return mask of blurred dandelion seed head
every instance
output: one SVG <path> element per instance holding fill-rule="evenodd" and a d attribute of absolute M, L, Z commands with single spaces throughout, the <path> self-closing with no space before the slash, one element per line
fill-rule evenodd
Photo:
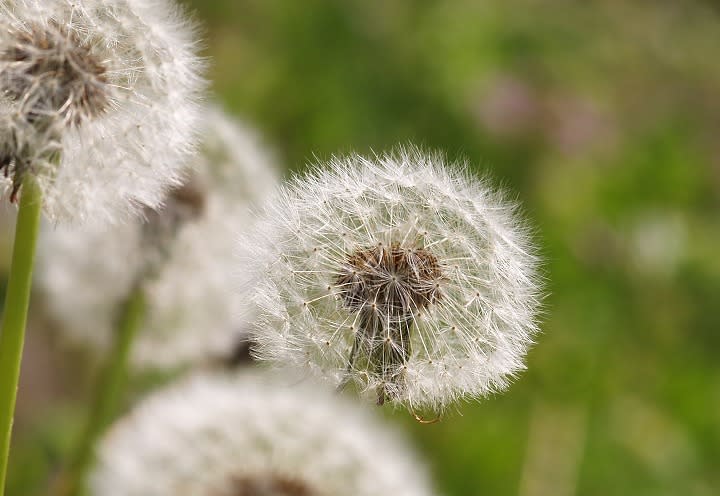
<path fill-rule="evenodd" d="M 382 424 L 373 412 L 312 383 L 252 374 L 230 376 L 206 373 L 194 375 L 150 397 L 114 426 L 99 447 L 97 465 L 90 479 L 91 494 L 106 496 L 144 496 L 150 494 L 173 494 L 233 496 L 333 496 L 337 495 L 372 496 L 387 494 L 399 496 L 423 496 L 433 494 L 424 466 L 396 430 Z"/>
<path fill-rule="evenodd" d="M 195 151 L 199 113 L 198 102 L 206 84 L 201 75 L 205 63 L 198 57 L 194 28 L 171 0 L 147 2 L 139 0 L 96 0 L 80 3 L 69 0 L 16 0 L 0 2 L 0 170 L 0 192 L 7 193 L 15 200 L 25 174 L 34 174 L 43 192 L 45 213 L 53 222 L 70 224 L 118 222 L 140 214 L 145 206 L 153 208 L 160 205 L 168 189 L 181 184 L 189 156 Z"/>
<path fill-rule="evenodd" d="M 135 286 L 141 285 L 146 295 L 147 311 L 145 322 L 133 346 L 133 364 L 138 367 L 164 368 L 230 357 L 248 332 L 241 318 L 249 305 L 229 289 L 236 281 L 229 266 L 235 265 L 235 246 L 232 234 L 237 232 L 237 222 L 248 225 L 253 221 L 249 205 L 268 194 L 278 179 L 274 159 L 254 134 L 214 107 L 204 111 L 201 148 L 183 185 L 172 189 L 159 210 L 145 207 L 145 219 L 114 226 L 59 227 L 45 230 L 39 249 L 38 286 L 46 295 L 47 311 L 70 341 L 103 351 L 112 341 L 113 316 Z"/>
<path fill-rule="evenodd" d="M 243 279 L 243 287 L 252 295 L 262 314 L 254 332 L 258 357 L 283 366 L 301 367 L 341 387 L 351 382 L 382 404 L 387 400 L 414 409 L 427 408 L 440 410 L 459 398 L 473 398 L 504 389 L 515 374 L 524 368 L 523 359 L 535 333 L 541 290 L 536 268 L 538 261 L 527 228 L 520 222 L 515 208 L 501 193 L 438 156 L 411 147 L 370 159 L 355 155 L 336 159 L 289 184 L 269 200 L 255 236 L 242 243 L 241 252 L 256 263 L 257 270 Z"/>

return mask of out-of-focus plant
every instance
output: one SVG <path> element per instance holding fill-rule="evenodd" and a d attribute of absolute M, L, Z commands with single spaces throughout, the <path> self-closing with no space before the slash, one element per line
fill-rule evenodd
<path fill-rule="evenodd" d="M 53 223 L 110 223 L 140 212 L 141 206 L 158 207 L 168 187 L 179 184 L 187 155 L 194 149 L 199 93 L 204 83 L 198 72 L 204 65 L 197 56 L 193 30 L 173 4 L 161 2 L 87 0 L 82 2 L 20 0 L 0 3 L 0 195 L 20 204 L 0 338 L 0 492 L 4 486 L 11 429 L 27 314 L 36 241 L 42 210 Z"/>
<path fill-rule="evenodd" d="M 59 324 L 61 334 L 73 341 L 108 352 L 108 361 L 98 382 L 87 425 L 61 485 L 70 493 L 77 491 L 91 462 L 95 441 L 114 414 L 115 406 L 123 397 L 123 380 L 128 360 L 136 368 L 172 371 L 179 367 L 230 360 L 247 339 L 248 330 L 242 319 L 247 318 L 248 306 L 240 296 L 232 292 L 235 255 L 234 236 L 239 235 L 238 224 L 248 226 L 252 221 L 250 206 L 277 184 L 277 172 L 269 155 L 253 133 L 213 106 L 204 111 L 199 152 L 191 161 L 192 168 L 182 186 L 172 189 L 164 203 L 157 211 L 148 209 L 144 219 L 118 226 L 94 226 L 84 229 L 57 229 L 48 232 L 40 253 L 39 287 L 44 292 L 50 316 Z"/>
<path fill-rule="evenodd" d="M 194 375 L 150 396 L 126 417 L 119 420 L 100 444 L 98 462 L 90 478 L 90 494 L 94 496 L 140 496 L 177 493 L 228 496 L 243 495 L 304 496 L 347 495 L 364 496 L 391 494 L 401 496 L 430 496 L 433 491 L 423 464 L 399 433 L 379 421 L 372 412 L 311 382 L 298 385 L 296 381 L 250 373 L 232 376 L 206 373 Z"/>

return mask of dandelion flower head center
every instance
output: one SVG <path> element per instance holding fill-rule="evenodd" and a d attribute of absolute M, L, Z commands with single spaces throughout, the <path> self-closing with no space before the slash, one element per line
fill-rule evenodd
<path fill-rule="evenodd" d="M 382 377 L 384 383 L 378 387 L 378 404 L 383 404 L 388 396 L 394 396 L 401 387 L 402 381 L 397 367 L 405 364 L 411 355 L 410 338 L 415 317 L 432 303 L 440 299 L 440 284 L 442 273 L 437 257 L 425 248 L 404 247 L 398 241 L 387 245 L 380 243 L 372 247 L 359 249 L 350 254 L 342 268 L 336 282 L 345 307 L 359 316 L 356 322 L 358 329 L 353 347 L 348 360 L 348 372 L 360 362 L 366 362 L 368 368 Z M 396 384 L 395 391 L 391 391 L 387 384 Z"/>
<path fill-rule="evenodd" d="M 380 243 L 372 247 L 359 249 L 349 254 L 347 261 L 341 269 L 336 283 L 343 301 L 344 306 L 354 312 L 370 311 L 382 317 L 409 319 L 440 298 L 440 281 L 443 275 L 436 255 L 426 249 L 420 248 L 404 247 L 395 241 L 388 246 Z"/>
<path fill-rule="evenodd" d="M 181 186 L 170 191 L 163 207 L 159 211 L 148 207 L 145 212 L 146 221 L 142 227 L 142 238 L 145 266 L 142 272 L 143 276 L 155 276 L 161 270 L 163 262 L 169 258 L 168 252 L 181 229 L 186 225 L 201 218 L 205 212 L 207 199 L 207 189 L 196 177 L 192 177 Z"/>
<path fill-rule="evenodd" d="M 162 209 L 158 210 L 148 208 L 146 214 L 148 221 L 148 227 L 155 231 L 161 230 L 172 227 L 174 229 L 185 223 L 198 218 L 204 213 L 206 206 L 207 192 L 205 187 L 197 177 L 192 177 L 182 185 L 171 190 Z"/>
<path fill-rule="evenodd" d="M 110 103 L 110 87 L 103 61 L 97 59 L 90 44 L 76 33 L 52 22 L 44 26 L 32 24 L 11 34 L 15 43 L 0 53 L 0 65 L 2 72 L 0 87 L 5 95 L 21 103 L 28 118 L 34 120 L 45 117 L 54 118 L 77 125 L 86 119 L 97 117 L 107 109 Z"/>
<path fill-rule="evenodd" d="M 229 492 L 223 494 L 222 496 L 318 496 L 319 493 L 314 490 L 304 481 L 296 477 L 290 477 L 279 474 L 272 473 L 268 474 L 247 475 L 242 477 L 234 478 Z"/>

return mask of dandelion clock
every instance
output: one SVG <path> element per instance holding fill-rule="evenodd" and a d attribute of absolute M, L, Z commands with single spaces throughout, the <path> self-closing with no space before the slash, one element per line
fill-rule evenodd
<path fill-rule="evenodd" d="M 204 84 L 199 72 L 204 63 L 197 57 L 193 30 L 176 6 L 167 1 L 117 0 L 3 0 L 0 4 L 0 184 L 13 202 L 21 194 L 23 179 L 33 176 L 42 191 L 44 211 L 49 218 L 59 223 L 114 222 L 139 212 L 142 206 L 159 206 L 168 187 L 179 184 L 187 158 L 194 149 L 198 110 L 197 101 Z"/>
<path fill-rule="evenodd" d="M 99 351 L 110 349 L 114 339 L 116 321 L 125 301 L 135 288 L 142 288 L 145 300 L 145 315 L 133 344 L 131 363 L 138 368 L 167 368 L 229 358 L 248 334 L 241 316 L 247 308 L 246 302 L 231 289 L 235 283 L 231 268 L 235 258 L 234 234 L 238 224 L 249 225 L 253 222 L 250 206 L 271 191 L 279 182 L 274 160 L 253 131 L 215 107 L 209 105 L 203 112 L 199 153 L 191 160 L 192 171 L 182 185 L 171 190 L 163 205 L 157 210 L 147 209 L 143 218 L 117 226 L 58 227 L 46 230 L 39 249 L 38 286 L 44 295 L 45 309 L 69 342 Z"/>
<path fill-rule="evenodd" d="M 100 496 L 336 496 L 343 495 L 362 496 L 391 495 L 400 496 L 430 496 L 432 489 L 422 464 L 403 438 L 364 409 L 333 393 L 308 383 L 290 384 L 286 381 L 253 374 L 233 377 L 204 374 L 193 376 L 151 396 L 112 427 L 99 446 L 97 463 L 90 477 L 90 494 Z"/>
<path fill-rule="evenodd" d="M 425 409 L 439 411 L 458 398 L 474 398 L 505 389 L 515 374 L 524 368 L 523 360 L 535 334 L 540 295 L 536 254 L 528 233 L 515 208 L 500 193 L 456 164 L 446 164 L 442 156 L 410 147 L 370 159 L 355 155 L 333 159 L 291 182 L 268 201 L 255 236 L 241 244 L 241 257 L 256 261 L 257 270 L 243 279 L 243 290 L 253 298 L 262 314 L 254 331 L 257 357 L 283 367 L 294 367 L 325 378 L 341 389 L 351 384 L 382 404 L 388 402 L 414 410 Z"/>

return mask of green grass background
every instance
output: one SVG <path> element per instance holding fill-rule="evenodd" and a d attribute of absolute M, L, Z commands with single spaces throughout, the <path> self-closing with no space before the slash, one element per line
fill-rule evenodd
<path fill-rule="evenodd" d="M 337 152 L 381 150 L 410 141 L 446 151 L 451 158 L 462 157 L 513 192 L 538 232 L 548 287 L 542 334 L 527 359 L 528 368 L 507 393 L 460 407 L 436 425 L 419 425 L 402 412 L 387 413 L 399 428 L 408 430 L 427 460 L 442 495 L 715 495 L 720 489 L 720 65 L 716 62 L 720 36 L 720 10 L 711 1 L 657 2 L 590 1 L 350 0 L 187 0 L 205 27 L 205 52 L 211 61 L 210 77 L 217 101 L 259 130 L 290 172 L 301 170 L 308 162 Z M 24 365 L 8 496 L 41 495 L 78 428 L 95 367 L 93 359 L 64 349 L 57 336 L 45 331 L 36 298 Z M 6 267 L 9 231 L 3 231 L 0 258 Z"/>

